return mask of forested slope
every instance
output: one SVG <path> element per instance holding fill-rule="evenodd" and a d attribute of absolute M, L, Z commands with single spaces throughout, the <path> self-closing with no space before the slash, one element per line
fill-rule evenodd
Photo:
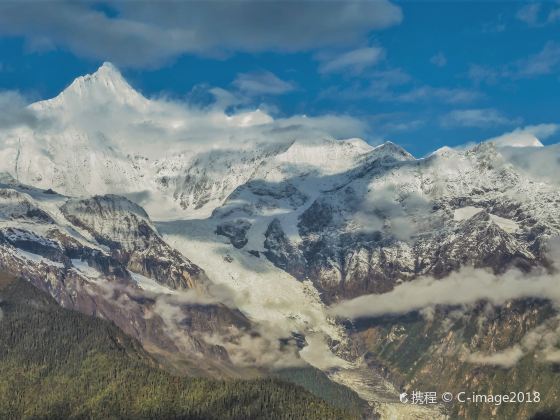
<path fill-rule="evenodd" d="M 176 377 L 161 369 L 136 341 L 127 336 L 111 323 L 61 308 L 48 296 L 24 281 L 0 275 L 0 418 L 57 418 L 135 418 L 175 418 L 234 419 L 266 418 L 306 419 L 347 418 L 352 416 L 333 407 L 296 385 L 269 379 L 246 381 L 220 381 L 197 378 Z"/>

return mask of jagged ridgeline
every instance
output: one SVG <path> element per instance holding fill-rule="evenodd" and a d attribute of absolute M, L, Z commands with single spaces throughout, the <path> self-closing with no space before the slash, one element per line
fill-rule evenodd
<path fill-rule="evenodd" d="M 358 418 L 357 412 L 349 409 L 343 410 L 332 406 L 298 386 L 272 379 L 218 381 L 209 379 L 177 377 L 159 368 L 154 359 L 145 352 L 137 341 L 126 335 L 111 323 L 62 308 L 50 297 L 25 281 L 0 273 L 0 419 L 41 418 L 57 419 L 66 418 L 158 418 L 242 419 L 259 418 L 290 418 L 323 419 Z"/>

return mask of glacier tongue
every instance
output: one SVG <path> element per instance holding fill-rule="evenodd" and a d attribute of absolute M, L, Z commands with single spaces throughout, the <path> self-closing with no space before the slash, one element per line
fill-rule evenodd
<path fill-rule="evenodd" d="M 353 360 L 344 355 L 348 339 L 342 327 L 329 317 L 316 289 L 310 281 L 300 282 L 284 271 L 277 268 L 265 259 L 232 247 L 215 235 L 216 221 L 201 220 L 163 222 L 157 223 L 158 229 L 167 242 L 188 255 L 194 263 L 203 267 L 211 281 L 226 286 L 234 293 L 236 306 L 256 324 L 265 326 L 272 340 L 288 336 L 294 332 L 305 335 L 306 345 L 299 354 L 306 362 L 326 372 L 331 379 L 354 390 L 372 406 L 372 410 L 387 419 L 411 418 L 428 420 L 445 418 L 437 408 L 403 405 L 398 400 L 398 392 L 382 375 L 365 366 L 360 360 Z M 339 342 L 333 349 L 328 343 Z"/>
<path fill-rule="evenodd" d="M 216 223 L 211 220 L 194 220 L 192 221 L 157 222 L 158 229 L 166 241 L 184 254 L 188 254 L 195 264 L 204 266 L 205 272 L 213 283 L 227 286 L 235 292 L 235 304 L 252 319 L 273 326 L 275 330 L 289 337 L 292 332 L 310 333 L 340 341 L 344 339 L 343 329 L 327 316 L 325 308 L 315 288 L 308 282 L 300 282 L 287 273 L 277 268 L 264 258 L 255 256 L 245 251 L 236 249 L 224 242 L 215 234 Z M 338 358 L 335 363 L 344 366 L 347 362 Z"/>

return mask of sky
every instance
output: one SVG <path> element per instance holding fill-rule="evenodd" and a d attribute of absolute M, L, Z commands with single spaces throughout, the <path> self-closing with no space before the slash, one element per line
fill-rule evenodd
<path fill-rule="evenodd" d="M 359 136 L 374 144 L 387 139 L 399 144 L 418 157 L 445 145 L 452 146 L 490 138 L 518 129 L 533 130 L 545 145 L 560 141 L 560 2 L 450 2 L 391 2 L 384 0 L 337 1 L 235 0 L 229 1 L 144 2 L 140 1 L 87 2 L 37 1 L 27 3 L 0 1 L 0 92 L 18 92 L 30 102 L 55 96 L 78 76 L 95 71 L 106 60 L 116 65 L 133 87 L 148 97 L 167 98 L 202 107 L 223 100 L 230 113 L 259 108 L 275 117 L 339 115 L 351 117 L 363 122 L 361 131 L 344 133 L 349 137 Z"/>

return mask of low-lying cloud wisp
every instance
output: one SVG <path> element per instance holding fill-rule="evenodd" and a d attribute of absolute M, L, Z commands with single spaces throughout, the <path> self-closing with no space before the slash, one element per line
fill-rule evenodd
<path fill-rule="evenodd" d="M 560 303 L 560 275 L 547 273 L 542 270 L 537 270 L 533 273 L 527 274 L 517 270 L 512 270 L 500 275 L 496 275 L 486 270 L 467 267 L 442 279 L 436 279 L 432 277 L 426 277 L 398 285 L 390 292 L 383 294 L 372 294 L 345 301 L 335 305 L 331 309 L 331 313 L 337 316 L 354 319 L 364 317 L 370 317 L 390 314 L 395 315 L 402 314 L 438 305 L 466 305 L 473 304 L 479 301 L 487 301 L 499 305 L 509 300 L 530 297 L 546 299 Z"/>

